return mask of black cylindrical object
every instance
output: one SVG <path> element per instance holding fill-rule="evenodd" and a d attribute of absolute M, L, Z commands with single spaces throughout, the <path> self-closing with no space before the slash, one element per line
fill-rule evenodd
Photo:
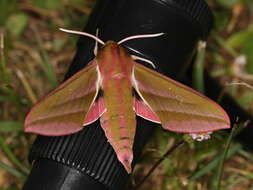
<path fill-rule="evenodd" d="M 131 40 L 123 45 L 133 54 L 152 60 L 156 65 L 158 71 L 175 79 L 180 79 L 184 74 L 195 52 L 197 41 L 200 39 L 206 39 L 212 26 L 212 15 L 206 3 L 202 0 L 99 0 L 85 28 L 86 32 L 95 34 L 95 30 L 99 28 L 99 37 L 105 41 L 110 40 L 118 41 L 128 36 L 139 34 L 144 34 L 164 32 L 166 35 L 156 38 Z M 33 169 L 26 183 L 22 190 L 65 190 L 69 189 L 74 190 L 89 189 L 96 190 L 111 189 L 124 189 L 129 177 L 123 167 L 118 161 L 112 148 L 105 137 L 104 133 L 99 125 L 99 121 L 85 127 L 82 131 L 75 134 L 58 137 L 54 137 L 38 136 L 32 148 L 29 159 L 33 164 Z M 84 37 L 80 37 L 77 52 L 66 76 L 69 77 L 84 67 L 89 61 L 93 59 L 94 40 Z M 146 142 L 152 134 L 155 124 L 137 117 L 137 129 L 134 146 L 134 157 L 133 166 L 136 162 L 142 149 Z"/>

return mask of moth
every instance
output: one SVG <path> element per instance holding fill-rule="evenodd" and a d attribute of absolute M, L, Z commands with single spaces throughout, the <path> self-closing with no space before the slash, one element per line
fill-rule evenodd
<path fill-rule="evenodd" d="M 81 130 L 86 126 L 99 119 L 108 141 L 114 150 L 119 160 L 129 174 L 132 170 L 131 165 L 133 158 L 133 146 L 136 127 L 136 115 L 155 123 L 160 123 L 163 129 L 179 133 L 187 133 L 198 140 L 209 138 L 209 132 L 230 127 L 230 121 L 228 116 L 224 110 L 216 103 L 198 92 L 182 84 L 136 62 L 135 59 L 139 59 L 147 62 L 154 66 L 152 62 L 143 58 L 132 56 L 121 44 L 130 40 L 142 38 L 158 37 L 164 33 L 131 36 L 124 39 L 117 43 L 113 41 L 104 42 L 94 35 L 83 32 L 61 29 L 66 32 L 88 36 L 96 40 L 95 52 L 96 56 L 88 65 L 57 87 L 32 108 L 26 117 L 24 127 L 26 132 L 49 136 L 58 136 L 71 134 Z M 101 48 L 97 49 L 97 43 L 103 44 Z"/>

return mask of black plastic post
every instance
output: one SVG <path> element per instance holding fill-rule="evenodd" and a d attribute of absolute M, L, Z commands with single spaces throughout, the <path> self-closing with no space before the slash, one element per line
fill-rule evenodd
<path fill-rule="evenodd" d="M 95 34 L 96 29 L 99 28 L 99 37 L 105 41 L 110 40 L 118 41 L 130 35 L 157 33 L 163 32 L 167 34 L 156 38 L 132 40 L 123 45 L 133 54 L 149 59 L 155 63 L 157 67 L 157 71 L 176 79 L 180 79 L 187 78 L 185 72 L 190 63 L 195 52 L 197 41 L 200 39 L 206 39 L 211 28 L 213 20 L 212 15 L 206 3 L 202 0 L 99 0 L 84 30 L 87 32 Z M 54 137 L 38 136 L 32 148 L 29 159 L 33 164 L 32 170 L 22 190 L 85 190 L 124 189 L 128 181 L 129 176 L 117 159 L 115 153 L 105 137 L 104 133 L 97 121 L 75 134 L 58 137 Z M 94 40 L 81 36 L 77 46 L 77 52 L 66 76 L 68 78 L 81 69 L 93 58 Z M 143 119 L 137 117 L 137 132 L 135 137 L 133 166 L 134 166 L 144 145 L 152 134 L 154 129 L 157 125 Z"/>

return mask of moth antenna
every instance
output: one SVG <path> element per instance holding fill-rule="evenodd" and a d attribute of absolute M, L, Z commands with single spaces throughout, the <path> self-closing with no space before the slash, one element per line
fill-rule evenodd
<path fill-rule="evenodd" d="M 149 38 L 156 37 L 166 34 L 164 33 L 158 33 L 154 34 L 150 34 L 136 35 L 127 37 L 119 41 L 118 44 L 121 44 L 127 41 L 134 39 L 145 38 Z"/>
<path fill-rule="evenodd" d="M 98 50 L 98 42 L 96 39 L 94 50 L 94 54 L 96 57 Z M 96 36 L 98 39 L 99 30 L 97 27 L 96 32 Z"/>
<path fill-rule="evenodd" d="M 131 55 L 132 59 L 135 60 L 140 60 L 148 63 L 155 69 L 156 68 L 155 64 L 151 61 L 147 59 L 137 56 L 133 55 Z"/>
<path fill-rule="evenodd" d="M 91 34 L 84 32 L 77 31 L 71 30 L 60 28 L 58 29 L 64 32 L 75 34 L 86 36 L 91 38 L 95 40 L 97 41 L 95 42 L 101 43 L 99 44 L 105 45 L 105 41 L 104 43 L 102 40 L 95 36 Z"/>

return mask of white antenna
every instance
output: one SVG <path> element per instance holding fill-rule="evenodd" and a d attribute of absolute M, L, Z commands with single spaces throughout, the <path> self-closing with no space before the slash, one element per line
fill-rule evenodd
<path fill-rule="evenodd" d="M 84 32 L 77 31 L 64 29 L 63 28 L 59 28 L 60 30 L 68 33 L 76 34 L 86 36 L 92 38 L 98 42 L 103 45 L 105 45 L 105 41 L 104 43 L 102 40 L 95 36 L 91 34 Z"/>
<path fill-rule="evenodd" d="M 156 37 L 166 34 L 164 33 L 157 33 L 155 34 L 150 34 L 136 35 L 128 37 L 125 38 L 119 41 L 118 44 L 121 44 L 127 41 L 134 39 L 145 38 L 149 38 Z"/>

